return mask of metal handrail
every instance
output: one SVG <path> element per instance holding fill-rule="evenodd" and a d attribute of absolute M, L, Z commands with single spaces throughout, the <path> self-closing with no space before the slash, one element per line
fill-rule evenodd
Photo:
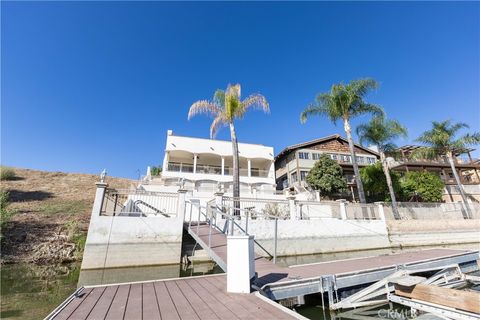
<path fill-rule="evenodd" d="M 212 229 L 215 228 L 219 231 L 233 236 L 234 228 L 235 225 L 244 235 L 249 235 L 248 228 L 249 217 L 254 212 L 258 215 L 262 215 L 270 219 L 274 220 L 274 250 L 273 255 L 269 252 L 259 243 L 254 238 L 254 243 L 261 249 L 271 258 L 273 258 L 274 265 L 276 263 L 278 236 L 278 217 L 273 216 L 263 213 L 258 213 L 251 209 L 246 209 L 232 208 L 235 210 L 246 211 L 245 218 L 245 230 L 235 221 L 241 219 L 240 215 L 231 214 L 224 212 L 223 208 L 219 207 L 216 205 L 211 204 L 207 207 L 201 205 L 188 200 L 185 202 L 190 203 L 189 223 L 188 227 L 190 231 L 192 227 L 192 211 L 193 205 L 198 205 L 197 234 L 199 234 L 200 218 L 204 216 L 209 226 L 208 245 L 211 248 L 211 239 Z M 225 230 L 222 230 L 217 224 L 217 213 L 225 217 L 226 217 L 227 222 Z M 204 209 L 205 213 L 201 211 Z"/>

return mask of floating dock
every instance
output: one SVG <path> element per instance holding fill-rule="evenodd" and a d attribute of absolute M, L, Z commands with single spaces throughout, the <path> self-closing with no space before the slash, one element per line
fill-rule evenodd
<path fill-rule="evenodd" d="M 256 292 L 248 294 L 233 294 L 227 292 L 227 276 L 223 274 L 132 283 L 86 287 L 80 288 L 50 314 L 46 319 L 233 319 L 305 319 L 304 317 L 273 301 L 318 293 L 328 293 L 328 301 L 339 301 L 339 290 L 375 283 L 401 269 L 418 270 L 429 268 L 442 268 L 446 266 L 457 265 L 464 273 L 478 270 L 479 251 L 439 249 L 431 249 L 411 252 L 380 256 L 333 261 L 286 267 L 278 266 L 268 259 L 258 255 L 255 256 L 255 270 L 258 274 L 252 285 Z M 227 238 L 224 233 L 207 225 L 199 225 L 188 229 L 189 233 L 207 252 L 223 270 L 227 273 Z"/>
<path fill-rule="evenodd" d="M 429 249 L 419 251 L 372 257 L 359 258 L 284 267 L 273 264 L 269 259 L 256 255 L 255 260 L 255 271 L 259 274 L 253 285 L 267 297 L 273 300 L 278 300 L 317 293 L 328 293 L 331 298 L 339 290 L 351 287 L 370 284 L 380 280 L 400 269 L 415 270 L 448 266 L 457 263 L 466 273 L 478 270 L 477 260 L 479 256 L 479 251 L 446 249 Z M 192 226 L 188 231 L 195 240 L 207 251 L 210 257 L 227 273 L 227 236 L 222 232 L 207 225 Z"/>

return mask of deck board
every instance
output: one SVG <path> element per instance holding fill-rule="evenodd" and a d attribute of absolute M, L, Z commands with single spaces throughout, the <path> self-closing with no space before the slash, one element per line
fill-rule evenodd
<path fill-rule="evenodd" d="M 174 281 L 166 281 L 165 284 L 171 296 L 172 300 L 176 307 L 178 313 L 181 319 L 191 319 L 196 320 L 200 319 L 192 307 L 189 302 L 185 297 Z"/>
<path fill-rule="evenodd" d="M 175 305 L 173 302 L 169 292 L 168 291 L 164 282 L 153 282 L 156 293 L 157 298 L 157 302 L 159 306 L 161 317 L 162 319 L 166 319 L 179 320 L 180 318 Z"/>
<path fill-rule="evenodd" d="M 110 320 L 123 319 L 125 312 L 127 302 L 130 289 L 130 285 L 121 285 L 123 286 L 119 286 L 116 294 L 113 299 L 111 303 L 111 305 L 105 318 L 105 319 Z"/>
<path fill-rule="evenodd" d="M 142 319 L 142 284 L 132 284 L 130 288 L 130 291 L 128 297 L 127 304 L 125 312 L 124 319 Z"/>
<path fill-rule="evenodd" d="M 105 287 L 100 287 L 93 289 L 91 292 L 80 305 L 71 315 L 68 319 L 86 319 L 92 310 L 100 299 L 103 294 L 105 290 Z"/>
<path fill-rule="evenodd" d="M 63 311 L 54 318 L 57 319 L 63 320 L 68 319 L 73 312 L 82 304 L 91 292 L 94 289 L 90 288 L 87 288 L 81 293 L 79 297 L 76 297 L 62 310 Z"/>
<path fill-rule="evenodd" d="M 105 289 L 105 291 L 100 298 L 92 310 L 87 318 L 88 319 L 92 320 L 99 319 L 104 319 L 110 307 L 118 289 L 118 286 L 110 286 Z"/>
<path fill-rule="evenodd" d="M 142 296 L 143 297 L 142 302 L 142 309 L 143 319 L 161 320 L 161 316 L 157 300 L 156 294 L 153 283 L 144 283 L 142 287 L 143 291 Z"/>

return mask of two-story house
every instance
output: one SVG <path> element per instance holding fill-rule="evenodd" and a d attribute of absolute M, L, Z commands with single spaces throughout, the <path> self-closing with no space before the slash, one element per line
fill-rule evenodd
<path fill-rule="evenodd" d="M 356 188 L 355 183 L 352 161 L 347 140 L 339 135 L 336 134 L 287 147 L 278 154 L 275 158 L 275 164 L 277 189 L 281 190 L 297 186 L 304 186 L 306 177 L 308 173 L 315 163 L 320 157 L 321 154 L 328 154 L 332 159 L 337 161 L 342 167 L 344 176 L 352 194 Z M 374 151 L 357 144 L 355 144 L 355 151 L 359 167 L 375 163 L 379 157 L 378 153 Z"/>
<path fill-rule="evenodd" d="M 172 131 L 168 129 L 161 179 L 165 185 L 179 184 L 180 179 L 187 189 L 199 192 L 206 192 L 213 193 L 220 187 L 228 193 L 232 193 L 233 169 L 232 145 L 230 141 L 189 137 L 174 135 Z M 240 171 L 240 185 L 242 196 L 251 196 L 256 193 L 271 194 L 275 193 L 274 158 L 274 148 L 258 144 L 238 143 Z"/>

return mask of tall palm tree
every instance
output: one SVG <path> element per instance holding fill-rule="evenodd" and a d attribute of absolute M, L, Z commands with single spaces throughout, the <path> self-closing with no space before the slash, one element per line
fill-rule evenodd
<path fill-rule="evenodd" d="M 454 156 L 459 153 L 467 149 L 468 146 L 480 144 L 480 133 L 466 134 L 458 138 L 455 138 L 459 130 L 470 127 L 464 123 L 453 123 L 449 120 L 444 121 L 440 122 L 432 121 L 432 129 L 426 131 L 418 138 L 416 140 L 424 145 L 424 147 L 419 149 L 414 156 L 420 156 L 424 158 L 431 159 L 442 157 L 446 157 L 449 163 L 465 206 L 466 214 L 465 218 L 472 218 L 471 212 L 463 186 L 456 170 Z"/>
<path fill-rule="evenodd" d="M 360 125 L 357 127 L 356 132 L 360 139 L 360 144 L 369 143 L 375 145 L 379 149 L 381 163 L 386 179 L 392 203 L 392 209 L 395 219 L 400 219 L 395 195 L 389 169 L 384 152 L 392 151 L 397 147 L 392 141 L 399 137 L 407 137 L 407 129 L 395 120 L 388 120 L 383 116 L 376 116 L 371 119 L 369 123 Z"/>
<path fill-rule="evenodd" d="M 355 156 L 354 145 L 351 133 L 350 119 L 363 114 L 383 115 L 383 109 L 379 106 L 374 104 L 366 103 L 364 99 L 368 92 L 379 87 L 378 83 L 373 79 L 362 79 L 354 80 L 347 84 L 340 83 L 332 85 L 330 92 L 318 94 L 315 102 L 310 105 L 301 113 L 300 118 L 302 123 L 306 122 L 309 116 L 314 115 L 322 115 L 328 117 L 335 125 L 338 120 L 342 120 L 344 125 L 344 129 L 346 133 L 354 171 L 359 197 L 361 203 L 366 203 L 365 195 L 362 182 L 360 176 L 357 161 Z"/>
<path fill-rule="evenodd" d="M 240 84 L 231 85 L 229 84 L 226 90 L 216 89 L 212 100 L 200 100 L 192 104 L 189 110 L 188 119 L 190 119 L 194 116 L 201 113 L 209 115 L 214 118 L 210 128 L 210 138 L 214 138 L 220 127 L 229 125 L 232 144 L 233 156 L 233 194 L 234 200 L 235 214 L 239 214 L 239 204 L 238 199 L 240 195 L 239 168 L 239 164 L 238 143 L 234 123 L 236 119 L 241 119 L 249 109 L 256 108 L 262 110 L 266 113 L 270 113 L 269 104 L 264 96 L 260 94 L 253 94 L 241 101 L 241 88 Z"/>

